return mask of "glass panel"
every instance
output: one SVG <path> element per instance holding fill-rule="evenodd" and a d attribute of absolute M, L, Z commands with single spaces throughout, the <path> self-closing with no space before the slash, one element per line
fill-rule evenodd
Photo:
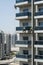
<path fill-rule="evenodd" d="M 27 64 L 22 64 L 25 65 L 29 65 Z"/>
<path fill-rule="evenodd" d="M 43 22 L 39 22 L 39 26 L 43 26 Z"/>
<path fill-rule="evenodd" d="M 43 51 L 39 51 L 39 55 L 43 55 Z"/>
<path fill-rule="evenodd" d="M 23 40 L 28 40 L 28 37 L 23 37 Z"/>
<path fill-rule="evenodd" d="M 22 11 L 24 12 L 28 12 L 28 9 L 27 8 Z"/>
<path fill-rule="evenodd" d="M 39 40 L 43 40 L 43 36 L 41 36 L 40 35 Z"/>
<path fill-rule="evenodd" d="M 27 23 L 23 23 L 23 26 L 28 26 L 28 23 L 26 22 Z"/>
<path fill-rule="evenodd" d="M 2 34 L 0 32 L 0 42 L 1 44 L 3 39 L 2 38 Z"/>
<path fill-rule="evenodd" d="M 23 50 L 23 54 L 28 54 L 28 50 Z"/>
<path fill-rule="evenodd" d="M 39 8 L 39 11 L 42 12 L 43 12 L 43 8 Z"/>

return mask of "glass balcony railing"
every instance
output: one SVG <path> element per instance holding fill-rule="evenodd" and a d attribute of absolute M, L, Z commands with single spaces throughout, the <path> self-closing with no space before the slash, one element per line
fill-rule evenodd
<path fill-rule="evenodd" d="M 35 55 L 35 59 L 43 59 L 43 55 Z"/>
<path fill-rule="evenodd" d="M 22 13 L 16 13 L 16 17 L 25 16 L 31 16 L 31 13 L 29 12 L 24 12 Z"/>
<path fill-rule="evenodd" d="M 22 31 L 29 30 L 30 30 L 31 27 L 29 26 L 25 27 L 16 27 L 16 31 L 21 31 L 24 30 Z"/>
<path fill-rule="evenodd" d="M 43 40 L 38 40 L 40 41 L 35 41 L 35 45 L 43 45 Z"/>
<path fill-rule="evenodd" d="M 16 0 L 16 3 L 25 2 L 27 2 L 25 1 L 31 2 L 31 0 Z"/>
<path fill-rule="evenodd" d="M 15 45 L 16 44 L 19 44 L 24 45 L 22 44 L 27 45 L 31 45 L 31 41 L 25 40 L 21 40 L 23 41 L 16 41 Z"/>
<path fill-rule="evenodd" d="M 37 12 L 36 11 L 35 16 L 39 16 L 43 15 L 43 12 Z"/>
<path fill-rule="evenodd" d="M 37 26 L 39 27 L 35 27 L 35 30 L 43 30 L 43 26 Z"/>
<path fill-rule="evenodd" d="M 27 59 L 31 58 L 31 55 L 27 55 L 21 54 L 23 55 L 18 54 L 17 53 L 16 58 L 23 58 Z"/>
<path fill-rule="evenodd" d="M 37 1 L 43 1 L 43 0 L 34 0 Z"/>

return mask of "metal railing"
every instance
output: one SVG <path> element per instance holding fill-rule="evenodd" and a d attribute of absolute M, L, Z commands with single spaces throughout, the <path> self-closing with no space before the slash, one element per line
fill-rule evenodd
<path fill-rule="evenodd" d="M 26 59 L 31 58 L 31 55 L 27 55 L 21 54 L 17 54 L 16 57 L 19 58 L 25 58 Z"/>
<path fill-rule="evenodd" d="M 35 55 L 35 59 L 43 59 L 43 55 Z"/>
<path fill-rule="evenodd" d="M 43 12 L 39 11 L 41 12 L 35 12 L 35 16 L 38 16 L 43 15 Z"/>
<path fill-rule="evenodd" d="M 34 30 L 43 30 L 43 26 L 38 26 L 34 28 L 36 29 Z"/>
<path fill-rule="evenodd" d="M 31 0 L 16 0 L 16 3 L 25 2 L 26 1 L 31 2 Z"/>
<path fill-rule="evenodd" d="M 20 13 L 16 13 L 16 17 L 25 16 L 31 16 L 31 12 L 24 12 Z"/>
<path fill-rule="evenodd" d="M 16 31 L 26 30 L 30 30 L 31 26 L 26 26 L 28 27 L 16 27 Z"/>
<path fill-rule="evenodd" d="M 31 45 L 31 41 L 25 40 L 21 40 L 23 41 L 16 41 L 15 45 L 16 44 L 19 44 L 24 45 L 22 44 L 27 45 Z"/>
<path fill-rule="evenodd" d="M 39 41 L 35 41 L 35 45 L 43 45 L 43 40 L 37 40 Z"/>

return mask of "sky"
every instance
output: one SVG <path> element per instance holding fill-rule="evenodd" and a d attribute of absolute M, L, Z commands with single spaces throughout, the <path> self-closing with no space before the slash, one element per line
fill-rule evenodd
<path fill-rule="evenodd" d="M 6 33 L 11 33 L 12 34 L 16 33 L 16 28 L 19 24 L 19 23 L 15 18 L 16 11 L 17 12 L 20 10 L 16 10 L 14 7 L 15 3 L 15 0 L 0 0 L 0 30 L 4 31 Z"/>

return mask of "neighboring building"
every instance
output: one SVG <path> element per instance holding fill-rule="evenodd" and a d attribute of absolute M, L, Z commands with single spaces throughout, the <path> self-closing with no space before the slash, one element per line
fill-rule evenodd
<path fill-rule="evenodd" d="M 2 31 L 0 31 L 0 59 L 2 59 L 6 57 L 4 56 L 9 56 L 11 51 L 11 35 L 10 34 L 6 34 Z"/>
<path fill-rule="evenodd" d="M 19 51 L 19 48 L 17 47 L 15 47 L 15 45 L 17 38 L 17 34 L 12 34 L 11 37 L 11 51 L 15 52 Z"/>
<path fill-rule="evenodd" d="M 12 34 L 12 40 L 11 47 L 15 47 L 15 42 L 17 39 L 17 35 L 16 34 Z"/>
<path fill-rule="evenodd" d="M 33 61 L 31 57 L 32 53 L 32 44 L 31 46 L 32 42 L 32 34 L 31 30 L 30 30 L 32 26 L 31 15 L 32 14 L 31 11 L 32 10 L 31 7 L 31 0 L 16 0 L 15 8 L 16 7 L 18 7 L 20 11 L 20 13 L 16 13 L 16 20 L 19 20 L 20 22 L 19 26 L 20 25 L 19 27 L 16 27 L 16 31 L 18 35 L 19 36 L 17 41 L 16 42 L 15 46 L 18 47 L 19 47 L 20 51 L 19 52 L 16 56 L 16 60 L 20 63 L 17 65 L 32 65 L 32 61 Z M 43 0 L 34 0 L 34 13 L 35 11 L 34 16 L 34 21 L 35 25 L 34 23 L 35 27 L 34 32 L 35 36 L 34 40 L 35 38 L 34 49 L 34 65 L 43 65 Z"/>
<path fill-rule="evenodd" d="M 4 57 L 4 39 L 5 41 L 4 32 L 3 31 L 0 31 L 0 59 Z"/>
<path fill-rule="evenodd" d="M 11 34 L 5 34 L 5 54 L 9 56 L 11 51 Z"/>
<path fill-rule="evenodd" d="M 15 58 L 16 57 L 11 57 L 14 55 L 11 55 L 11 34 L 6 34 L 2 31 L 0 31 L 0 65 L 9 65 L 14 62 Z"/>

